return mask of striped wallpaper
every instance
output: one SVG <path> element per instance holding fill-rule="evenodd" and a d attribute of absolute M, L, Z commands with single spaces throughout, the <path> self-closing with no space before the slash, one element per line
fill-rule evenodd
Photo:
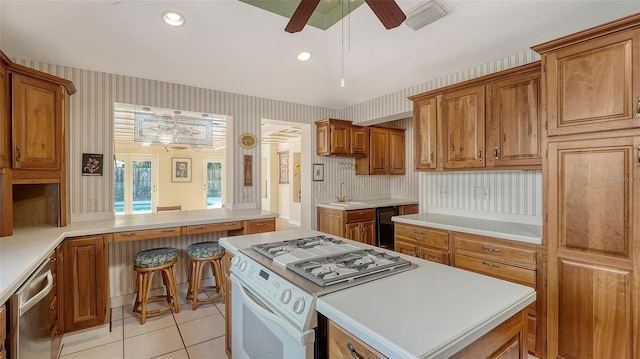
<path fill-rule="evenodd" d="M 92 212 L 91 202 L 98 201 L 99 212 L 110 213 L 113 205 L 112 168 L 106 166 L 102 177 L 81 176 L 79 166 L 82 153 L 103 153 L 106 158 L 113 158 L 113 102 L 219 114 L 230 116 L 229 133 L 233 139 L 228 141 L 227 164 L 243 163 L 243 156 L 247 154 L 253 155 L 255 169 L 259 164 L 261 145 L 249 150 L 241 148 L 234 139 L 246 132 L 258 135 L 262 119 L 276 120 L 311 124 L 320 119 L 330 117 L 370 123 L 407 114 L 412 110 L 412 103 L 405 97 L 534 61 L 539 57 L 532 51 L 529 50 L 440 78 L 339 110 L 323 108 L 176 84 L 25 60 L 13 60 L 17 63 L 71 80 L 79 91 L 71 97 L 70 140 L 71 202 L 72 220 Z M 311 213 L 315 213 L 315 205 L 318 201 L 333 200 L 339 191 L 340 182 L 346 184 L 348 196 L 407 197 L 420 199 L 421 203 L 428 203 L 427 193 L 428 175 L 413 173 L 413 138 L 410 118 L 401 118 L 386 125 L 406 128 L 406 162 L 407 174 L 403 176 L 355 176 L 355 160 L 316 156 L 314 150 L 311 156 L 311 162 L 325 164 L 325 181 L 311 183 Z M 241 186 L 242 166 L 232 166 L 230 186 L 227 190 L 229 205 L 240 207 L 256 207 L 260 205 L 261 186 L 245 187 Z M 312 135 L 308 148 L 315 149 L 315 136 Z M 259 174 L 254 170 L 253 184 L 259 184 Z M 312 215 L 310 227 L 315 229 L 315 215 Z"/>

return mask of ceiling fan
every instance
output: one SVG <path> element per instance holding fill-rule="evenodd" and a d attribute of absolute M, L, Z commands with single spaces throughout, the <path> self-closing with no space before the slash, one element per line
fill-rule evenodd
<path fill-rule="evenodd" d="M 406 18 L 406 16 L 394 0 L 364 0 L 385 27 L 387 29 L 391 29 L 400 25 Z M 286 32 L 293 33 L 301 31 L 304 27 L 320 2 L 320 0 L 302 0 L 296 9 L 285 29 Z"/>

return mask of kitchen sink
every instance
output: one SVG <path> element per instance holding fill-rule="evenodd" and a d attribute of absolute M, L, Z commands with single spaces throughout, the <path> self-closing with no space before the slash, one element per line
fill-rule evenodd
<path fill-rule="evenodd" d="M 366 203 L 365 202 L 351 201 L 347 201 L 345 202 L 332 202 L 328 204 L 338 206 L 344 206 L 361 205 L 366 205 Z"/>

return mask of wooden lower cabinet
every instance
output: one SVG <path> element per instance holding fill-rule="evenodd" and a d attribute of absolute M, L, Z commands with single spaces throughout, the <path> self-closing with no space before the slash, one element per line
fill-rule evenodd
<path fill-rule="evenodd" d="M 231 284 L 230 273 L 231 261 L 235 255 L 227 251 L 224 256 L 224 264 L 223 268 L 225 281 L 224 286 L 224 293 L 225 315 L 225 351 L 229 359 L 232 357 L 232 339 L 231 335 L 232 331 L 231 324 L 232 326 L 231 317 L 231 307 L 232 303 L 231 296 L 232 295 L 231 290 L 232 285 Z"/>
<path fill-rule="evenodd" d="M 546 332 L 544 316 L 545 310 L 545 295 L 543 277 L 538 267 L 543 264 L 542 253 L 539 245 L 463 233 L 454 232 L 454 243 L 455 251 L 453 263 L 455 267 L 528 286 L 536 290 L 537 300 L 527 308 L 527 325 L 528 329 L 527 346 L 529 352 L 538 357 L 544 357 L 543 350 Z"/>
<path fill-rule="evenodd" d="M 357 358 L 379 359 L 388 358 L 383 355 L 335 323 L 329 320 L 327 328 L 327 333 L 328 359 Z"/>
<path fill-rule="evenodd" d="M 449 233 L 446 231 L 419 226 L 395 222 L 395 251 L 401 253 L 444 264 L 450 264 L 449 243 Z"/>
<path fill-rule="evenodd" d="M 360 209 L 354 210 L 341 210 L 319 207 L 317 208 L 318 221 L 318 231 L 372 245 L 376 245 L 376 235 L 375 231 L 376 217 L 375 208 Z"/>
<path fill-rule="evenodd" d="M 480 358 L 503 359 L 528 359 L 525 341 L 527 330 L 527 314 L 524 310 L 517 313 L 496 327 L 453 355 L 451 359 L 476 359 Z M 329 319 L 327 325 L 327 345 L 328 359 L 357 358 L 363 358 L 374 359 L 387 357 Z"/>
<path fill-rule="evenodd" d="M 65 239 L 63 243 L 62 259 L 63 265 L 64 304 L 64 331 L 69 332 L 109 323 L 108 259 L 108 248 L 105 234 L 92 236 L 74 237 Z"/>
<path fill-rule="evenodd" d="M 2 359 L 6 358 L 5 344 L 6 334 L 7 333 L 6 326 L 7 321 L 6 314 L 6 308 L 3 303 L 3 305 L 0 305 L 0 359 Z"/>

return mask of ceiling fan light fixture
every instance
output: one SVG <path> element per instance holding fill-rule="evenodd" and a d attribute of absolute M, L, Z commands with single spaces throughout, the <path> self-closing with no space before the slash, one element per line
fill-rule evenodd
<path fill-rule="evenodd" d="M 417 6 L 407 11 L 407 17 L 405 21 L 406 25 L 415 31 L 449 14 L 450 12 L 445 6 L 433 0 Z"/>
<path fill-rule="evenodd" d="M 312 57 L 312 53 L 311 53 L 307 51 L 303 51 L 297 54 L 297 59 L 302 62 L 304 62 L 309 61 Z"/>
<path fill-rule="evenodd" d="M 174 11 L 165 11 L 162 15 L 162 20 L 167 24 L 171 26 L 177 27 L 182 26 L 186 23 L 186 20 L 184 16 Z"/>

